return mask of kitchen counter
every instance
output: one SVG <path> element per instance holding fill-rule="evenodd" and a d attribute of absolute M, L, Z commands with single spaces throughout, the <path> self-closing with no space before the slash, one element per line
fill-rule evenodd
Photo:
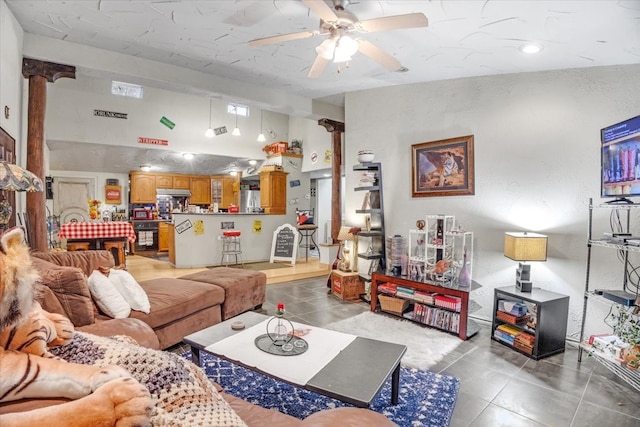
<path fill-rule="evenodd" d="M 173 244 L 169 248 L 169 257 L 177 268 L 188 268 L 205 267 L 221 265 L 221 242 L 220 237 L 224 229 L 232 229 L 241 231 L 241 243 L 244 262 L 256 262 L 269 260 L 273 238 L 273 232 L 280 226 L 286 223 L 295 224 L 295 214 L 285 215 L 268 215 L 261 213 L 210 213 L 173 213 Z"/>

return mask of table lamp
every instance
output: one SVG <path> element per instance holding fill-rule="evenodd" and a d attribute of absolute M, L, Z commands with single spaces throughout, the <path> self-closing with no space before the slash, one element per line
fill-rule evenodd
<path fill-rule="evenodd" d="M 43 186 L 42 182 L 37 176 L 23 168 L 14 164 L 9 163 L 5 161 L 0 161 L 0 191 L 17 191 L 21 192 L 28 191 L 32 192 L 39 191 L 43 191 Z M 2 193 L 0 203 L 0 230 L 5 231 L 12 215 L 12 208 L 10 203 L 5 198 Z"/>
<path fill-rule="evenodd" d="M 354 234 L 350 233 L 351 227 L 347 226 L 341 226 L 337 239 L 341 242 L 342 246 L 342 255 L 343 257 L 338 267 L 341 271 L 350 272 L 351 270 L 351 261 L 349 257 L 350 250 L 344 242 L 350 241 L 354 241 Z"/>
<path fill-rule="evenodd" d="M 541 234 L 524 232 L 506 232 L 504 240 L 504 256 L 516 261 L 521 261 L 516 272 L 516 290 L 523 292 L 531 292 L 532 287 L 532 283 L 530 279 L 530 265 L 525 263 L 528 261 L 546 261 L 547 257 L 547 236 Z"/>

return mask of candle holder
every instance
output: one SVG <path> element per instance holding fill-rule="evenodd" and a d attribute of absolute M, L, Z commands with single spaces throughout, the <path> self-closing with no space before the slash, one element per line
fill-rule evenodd
<path fill-rule="evenodd" d="M 296 336 L 292 322 L 284 317 L 286 311 L 284 303 L 278 303 L 276 311 L 276 315 L 269 319 L 266 325 L 266 333 L 259 336 L 255 339 L 255 343 L 258 348 L 268 353 L 278 355 L 296 355 L 304 353 L 308 348 L 308 343 L 303 339 Z"/>

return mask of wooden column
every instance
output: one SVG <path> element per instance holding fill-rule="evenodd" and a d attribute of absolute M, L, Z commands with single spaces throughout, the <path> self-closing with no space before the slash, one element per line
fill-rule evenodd
<path fill-rule="evenodd" d="M 45 183 L 45 168 L 44 161 L 45 143 L 44 132 L 46 101 L 46 82 L 54 82 L 61 77 L 75 78 L 75 67 L 27 58 L 23 58 L 22 75 L 29 80 L 27 139 L 27 157 L 26 168 L 40 178 Z M 26 206 L 31 232 L 30 247 L 35 251 L 48 251 L 46 216 L 46 197 L 45 192 L 28 192 L 26 199 Z"/>
<path fill-rule="evenodd" d="M 342 135 L 345 131 L 345 127 L 344 123 L 325 118 L 319 120 L 318 124 L 324 127 L 327 131 L 332 133 L 332 187 L 331 229 L 331 236 L 334 244 L 339 240 L 337 239 L 341 226 L 342 221 L 341 214 L 341 181 L 342 159 Z"/>

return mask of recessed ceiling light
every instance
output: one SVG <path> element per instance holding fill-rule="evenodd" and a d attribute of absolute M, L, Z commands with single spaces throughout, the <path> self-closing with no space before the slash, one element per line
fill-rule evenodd
<path fill-rule="evenodd" d="M 542 50 L 542 46 L 539 45 L 534 43 L 528 43 L 523 45 L 519 48 L 521 52 L 529 54 L 534 54 L 539 52 Z"/>
<path fill-rule="evenodd" d="M 183 157 L 187 160 L 189 160 L 193 159 L 194 155 L 191 153 L 183 153 Z"/>

